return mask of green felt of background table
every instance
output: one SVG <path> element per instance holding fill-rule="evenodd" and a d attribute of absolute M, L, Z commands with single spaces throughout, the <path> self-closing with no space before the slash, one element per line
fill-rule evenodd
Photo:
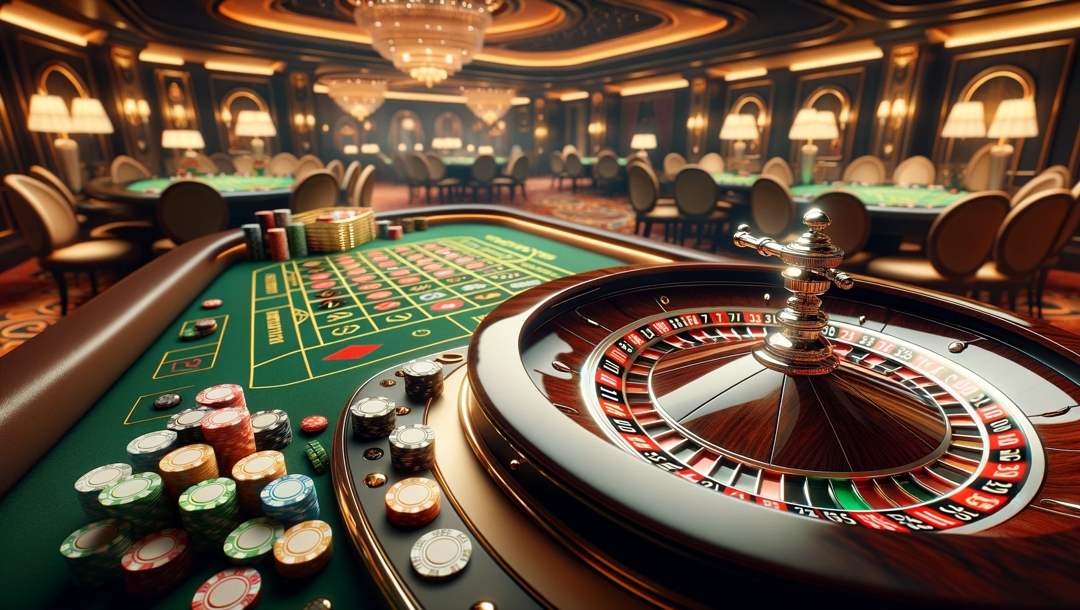
<path fill-rule="evenodd" d="M 810 185 L 798 185 L 790 188 L 794 197 L 809 199 L 828 191 L 843 190 L 854 193 L 866 206 L 927 208 L 931 209 L 944 208 L 968 194 L 964 192 L 951 192 L 940 189 L 878 185 L 874 186 L 814 184 Z"/>
<path fill-rule="evenodd" d="M 711 176 L 718 185 L 723 186 L 752 186 L 755 181 L 759 178 L 759 174 L 741 174 L 730 172 L 710 172 Z"/>
<path fill-rule="evenodd" d="M 583 166 L 589 166 L 594 165 L 597 161 L 599 157 L 589 156 L 587 157 L 580 157 Z M 628 164 L 628 158 L 617 158 L 617 162 L 619 166 L 624 167 Z"/>
<path fill-rule="evenodd" d="M 258 568 L 264 579 L 260 606 L 264 610 L 299 610 L 307 601 L 322 596 L 333 600 L 334 608 L 380 607 L 384 605 L 363 563 L 356 555 L 338 512 L 329 474 L 314 475 L 302 451 L 305 442 L 316 437 L 328 450 L 340 410 L 351 392 L 372 375 L 405 360 L 466 344 L 470 332 L 497 301 L 458 312 L 453 322 L 408 327 L 432 332 L 419 338 L 393 330 L 363 336 L 363 344 L 380 346 L 359 361 L 322 360 L 325 355 L 317 345 L 309 352 L 315 367 L 310 379 L 301 359 L 256 382 L 265 387 L 251 388 L 252 359 L 267 362 L 252 313 L 280 306 L 272 300 L 252 301 L 253 290 L 264 290 L 271 275 L 284 269 L 304 270 L 292 263 L 240 262 L 217 278 L 61 440 L 0 501 L 0 523 L 4 529 L 5 561 L 0 572 L 5 608 L 133 608 L 130 601 L 116 593 L 118 588 L 86 594 L 69 588 L 66 566 L 58 551 L 62 539 L 86 521 L 73 489 L 75 479 L 96 465 L 126 461 L 125 445 L 137 435 L 163 428 L 169 414 L 193 405 L 198 389 L 226 381 L 244 385 L 250 411 L 279 408 L 288 411 L 296 438 L 284 451 L 289 472 L 313 476 L 325 520 L 334 528 L 334 557 L 323 573 L 306 580 L 286 581 L 268 564 Z M 484 224 L 446 224 L 406 235 L 404 241 L 376 241 L 363 246 L 360 251 L 453 239 L 455 246 L 499 256 L 503 264 L 540 273 L 563 274 L 616 265 L 620 261 L 505 227 Z M 188 608 L 196 587 L 211 575 L 229 566 L 222 553 L 199 556 L 193 575 L 148 608 Z M 178 341 L 179 328 L 208 315 L 219 319 L 219 330 L 208 343 L 212 349 Z M 298 430 L 302 416 L 321 413 L 331 420 L 330 429 L 312 438 Z M 210 359 L 189 371 L 169 356 L 192 346 Z M 183 397 L 183 405 L 166 413 L 152 410 L 153 397 L 173 390 Z M 199 308 L 204 297 L 224 299 L 224 307 L 208 311 Z M 289 291 L 305 292 L 305 288 L 289 279 Z M 41 417 L 49 417 L 50 405 L 41 405 Z M 281 316 L 288 336 L 291 316 Z M 389 463 L 373 463 L 372 470 L 389 468 Z M 298 305 L 294 311 L 296 319 L 304 318 Z"/>
<path fill-rule="evenodd" d="M 288 190 L 295 180 L 290 176 L 252 176 L 230 175 L 218 175 L 216 176 L 200 176 L 193 179 L 209 184 L 222 193 Z M 162 177 L 136 181 L 125 185 L 126 190 L 143 193 L 160 193 L 177 180 L 173 179 Z"/>
<path fill-rule="evenodd" d="M 467 166 L 471 167 L 475 161 L 477 157 L 465 156 L 441 156 L 440 158 L 445 165 L 463 166 Z M 506 163 L 507 157 L 495 157 L 496 163 L 500 165 Z"/>

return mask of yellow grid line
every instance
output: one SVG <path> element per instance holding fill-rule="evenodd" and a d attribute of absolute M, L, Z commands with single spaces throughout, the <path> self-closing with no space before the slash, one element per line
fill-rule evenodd
<path fill-rule="evenodd" d="M 300 273 L 299 267 L 295 260 L 290 261 L 293 268 L 298 286 L 304 298 L 307 310 L 312 321 L 312 325 L 320 345 L 324 344 L 319 325 L 316 323 L 315 314 L 312 308 L 310 300 L 307 295 L 307 291 Z"/>
<path fill-rule="evenodd" d="M 429 278 L 432 282 L 436 284 L 436 289 L 440 288 L 451 291 L 458 297 L 464 300 L 473 307 L 478 307 L 483 306 L 470 299 L 468 296 L 425 271 L 417 265 L 409 262 L 395 252 L 393 255 L 397 257 L 404 264 L 413 266 L 417 272 Z M 433 253 L 430 253 L 424 250 L 413 248 L 425 254 L 431 256 L 439 256 Z M 449 261 L 444 260 L 445 263 L 450 264 Z M 466 270 L 461 270 L 466 273 L 470 273 Z M 472 274 L 474 278 L 477 275 Z"/>
<path fill-rule="evenodd" d="M 388 276 L 384 274 L 377 264 L 372 261 L 369 265 L 388 285 L 392 285 L 392 283 Z M 421 307 L 410 296 L 400 289 L 401 288 L 393 284 L 393 289 L 401 292 L 403 297 L 407 299 L 411 303 L 413 307 Z M 421 312 L 426 315 L 428 320 L 435 318 L 432 316 L 421 308 Z M 367 265 L 367 260 L 364 261 Z"/>
<path fill-rule="evenodd" d="M 373 330 L 378 330 L 378 326 L 374 321 L 370 314 L 361 302 L 358 293 L 354 291 L 351 284 L 341 272 L 337 265 L 327 257 L 326 258 L 328 263 L 341 282 L 354 302 L 356 307 L 358 307 L 371 326 Z M 339 324 L 335 322 L 326 326 L 328 327 Z M 356 258 L 354 253 L 353 258 Z"/>
<path fill-rule="evenodd" d="M 131 416 L 135 411 L 140 401 L 145 398 L 151 396 L 156 396 L 168 393 L 175 393 L 182 390 L 194 387 L 194 385 L 187 385 L 169 389 L 155 391 L 147 394 L 142 394 L 136 397 L 136 398 L 124 419 L 121 425 L 132 425 L 145 422 L 168 418 L 173 414 L 167 414 L 150 418 L 135 420 L 131 420 Z"/>
<path fill-rule="evenodd" d="M 178 376 L 211 369 L 215 366 L 218 353 L 219 353 L 227 327 L 229 318 L 229 313 L 216 316 L 210 316 L 213 320 L 222 319 L 221 327 L 217 332 L 216 342 L 165 350 L 158 364 L 151 379 L 154 380 Z M 167 363 L 180 360 L 174 360 L 169 357 L 173 352 L 180 352 L 197 348 L 201 349 L 210 347 L 212 344 L 214 348 L 212 353 L 211 362 L 208 367 L 190 371 L 186 371 L 164 375 L 159 375 L 162 366 Z M 180 329 L 181 333 L 189 324 L 195 323 L 191 320 L 185 320 L 181 325 Z"/>

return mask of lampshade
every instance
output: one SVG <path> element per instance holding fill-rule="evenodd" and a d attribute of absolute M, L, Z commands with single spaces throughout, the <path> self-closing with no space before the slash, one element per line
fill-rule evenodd
<path fill-rule="evenodd" d="M 97 134 L 110 134 L 114 131 L 113 126 L 100 100 L 93 98 L 74 98 L 72 102 L 71 112 L 72 118 L 71 133 Z"/>
<path fill-rule="evenodd" d="M 649 150 L 656 149 L 658 145 L 656 135 L 653 133 L 635 133 L 632 137 L 630 145 L 631 149 L 638 150 Z"/>
<path fill-rule="evenodd" d="M 243 137 L 269 137 L 276 136 L 276 129 L 272 119 L 267 111 L 243 110 L 238 113 L 235 129 L 235 135 Z"/>
<path fill-rule="evenodd" d="M 196 130 L 176 129 L 162 131 L 162 147 L 170 149 L 203 149 L 205 145 L 201 132 Z"/>
<path fill-rule="evenodd" d="M 348 144 L 343 146 L 343 153 L 347 155 L 355 155 L 359 153 L 359 147 L 354 144 Z"/>
<path fill-rule="evenodd" d="M 725 118 L 718 137 L 722 140 L 756 140 L 758 136 L 757 124 L 753 115 L 748 114 L 730 113 Z"/>
<path fill-rule="evenodd" d="M 799 111 L 789 132 L 789 138 L 793 140 L 830 140 L 839 137 L 839 133 L 834 113 L 830 111 L 821 111 L 811 108 L 806 108 Z"/>
<path fill-rule="evenodd" d="M 67 133 L 71 131 L 72 121 L 66 105 L 61 97 L 53 95 L 35 94 L 30 99 L 27 129 L 32 132 L 59 133 Z"/>
<path fill-rule="evenodd" d="M 986 126 L 984 116 L 984 107 L 981 101 L 966 101 L 953 104 L 941 133 L 944 138 L 980 138 L 986 136 Z"/>
<path fill-rule="evenodd" d="M 378 154 L 380 151 L 380 146 L 376 143 L 366 143 L 361 145 L 360 149 L 361 153 L 366 154 Z"/>
<path fill-rule="evenodd" d="M 986 135 L 991 138 L 1019 138 L 1034 137 L 1038 135 L 1038 128 L 1036 120 L 1036 108 L 1033 98 L 1021 98 L 1001 101 Z"/>
<path fill-rule="evenodd" d="M 456 150 L 462 148 L 462 142 L 461 138 L 455 137 L 438 137 L 433 138 L 431 147 L 436 150 Z"/>
<path fill-rule="evenodd" d="M 481 155 L 490 155 L 494 154 L 494 148 L 489 145 L 482 145 L 477 148 L 477 153 Z"/>

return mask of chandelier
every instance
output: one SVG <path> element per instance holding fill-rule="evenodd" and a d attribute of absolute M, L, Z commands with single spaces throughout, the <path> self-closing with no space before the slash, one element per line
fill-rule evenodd
<path fill-rule="evenodd" d="M 490 127 L 496 123 L 511 108 L 516 92 L 511 89 L 487 88 L 463 89 L 466 100 L 466 105 L 473 113 Z"/>
<path fill-rule="evenodd" d="M 364 120 L 378 109 L 385 99 L 387 88 L 386 81 L 349 76 L 330 76 L 320 79 L 321 83 L 327 87 L 329 97 L 344 111 L 360 121 Z"/>
<path fill-rule="evenodd" d="M 372 39 L 374 48 L 398 69 L 430 87 L 456 73 L 482 50 L 484 34 L 492 20 L 491 14 L 502 2 L 488 0 L 360 0 L 354 13 L 358 24 L 367 30 Z"/>

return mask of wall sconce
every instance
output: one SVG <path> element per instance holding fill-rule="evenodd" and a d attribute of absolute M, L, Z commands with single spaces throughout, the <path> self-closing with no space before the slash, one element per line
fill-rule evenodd
<path fill-rule="evenodd" d="M 150 113 L 150 108 L 148 102 L 144 99 L 126 98 L 123 103 L 123 112 L 124 116 L 129 123 L 133 125 L 137 125 L 141 122 L 145 122 L 149 119 Z"/>
<path fill-rule="evenodd" d="M 895 120 L 901 120 L 907 113 L 907 107 L 906 100 L 902 98 L 898 98 L 892 101 L 890 115 Z"/>
<path fill-rule="evenodd" d="M 539 125 L 534 130 L 534 135 L 536 139 L 545 139 L 548 135 L 548 128 L 543 125 Z"/>
<path fill-rule="evenodd" d="M 302 113 L 294 113 L 294 125 L 298 130 L 302 130 L 306 124 L 306 116 Z"/>
<path fill-rule="evenodd" d="M 698 113 L 688 117 L 686 125 L 688 130 L 694 131 L 698 131 L 704 128 L 706 123 L 706 120 L 703 114 Z"/>
<path fill-rule="evenodd" d="M 599 121 L 590 122 L 587 128 L 588 133 L 593 136 L 597 136 L 601 135 L 604 131 L 604 124 Z"/>
<path fill-rule="evenodd" d="M 306 124 L 309 129 L 314 127 L 316 123 L 316 117 L 312 114 L 307 114 L 305 118 Z"/>
<path fill-rule="evenodd" d="M 877 109 L 876 116 L 880 123 L 884 123 L 889 117 L 891 113 L 891 106 L 889 100 L 882 100 Z"/>

